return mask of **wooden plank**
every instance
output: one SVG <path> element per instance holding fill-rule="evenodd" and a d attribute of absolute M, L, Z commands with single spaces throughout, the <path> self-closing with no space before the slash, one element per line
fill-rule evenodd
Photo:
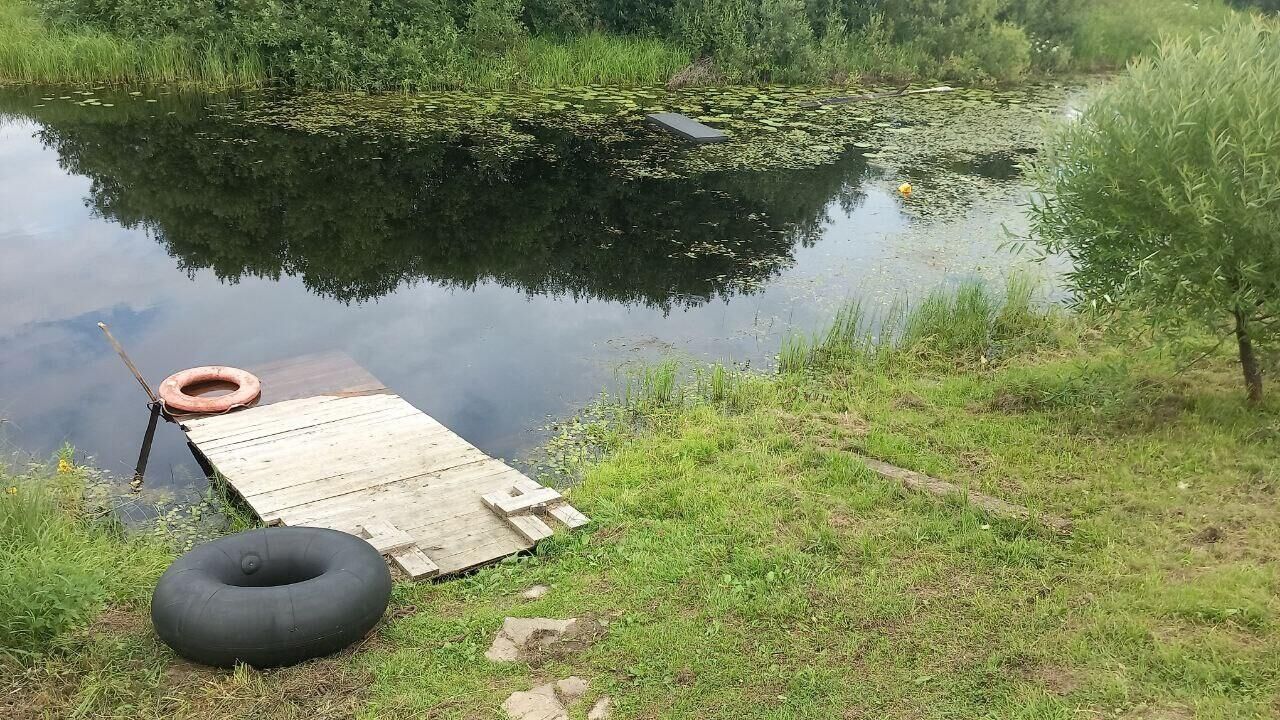
<path fill-rule="evenodd" d="M 270 436 L 377 413 L 420 411 L 397 396 L 384 394 L 357 398 L 332 398 L 326 397 L 292 401 L 240 411 L 220 418 L 205 417 L 183 423 L 192 440 L 211 449 L 250 438 Z"/>
<path fill-rule="evenodd" d="M 264 448 L 250 452 L 232 451 L 206 453 L 206 458 L 226 475 L 237 474 L 244 478 L 253 478 L 254 474 L 263 471 L 273 473 L 282 468 L 288 468 L 288 474 L 280 477 L 278 482 L 267 482 L 268 487 L 245 488 L 253 494 L 300 484 L 303 477 L 326 477 L 414 456 L 424 459 L 431 454 L 449 455 L 473 448 L 446 431 L 437 431 L 416 422 L 383 426 L 376 431 L 359 427 L 348 430 L 340 427 L 331 430 L 328 435 L 295 444 L 283 443 L 274 449 Z"/>
<path fill-rule="evenodd" d="M 387 426 L 377 433 L 359 428 L 348 430 L 339 429 L 326 437 L 299 444 L 282 444 L 272 452 L 269 448 L 249 453 L 231 452 L 206 454 L 209 461 L 227 474 L 237 473 L 243 478 L 252 478 L 259 472 L 272 473 L 287 468 L 287 473 L 273 483 L 268 475 L 265 479 L 266 487 L 247 488 L 254 494 L 303 483 L 303 477 L 322 478 L 417 456 L 423 462 L 433 455 L 455 455 L 474 447 L 460 443 L 450 433 L 425 430 L 415 424 L 400 426 Z"/>
<path fill-rule="evenodd" d="M 530 543 L 535 543 L 552 536 L 553 530 L 535 515 L 507 515 L 504 520 Z"/>
<path fill-rule="evenodd" d="M 454 506 L 483 507 L 478 495 L 517 471 L 490 459 L 481 460 L 413 477 L 395 478 L 371 487 L 326 497 L 314 497 L 303 503 L 266 512 L 265 516 L 280 517 L 293 524 L 301 522 L 327 522 L 339 516 L 376 515 L 405 528 L 404 521 L 448 509 Z M 252 504 L 261 500 L 251 497 L 246 500 Z"/>
<path fill-rule="evenodd" d="M 729 136 L 719 130 L 708 126 L 694 119 L 678 113 L 665 112 L 650 114 L 646 117 L 649 122 L 671 133 L 700 144 L 726 142 Z"/>
<path fill-rule="evenodd" d="M 913 491 L 924 492 L 938 497 L 957 496 L 964 498 L 968 503 L 993 516 L 1012 519 L 1035 521 L 1060 534 L 1071 534 L 1072 522 L 1062 518 L 1034 513 L 1030 509 L 984 494 L 963 489 L 957 485 L 861 455 L 857 456 L 870 470 L 883 477 L 897 481 Z"/>
<path fill-rule="evenodd" d="M 547 513 L 570 529 L 576 529 L 586 526 L 590 522 L 589 518 L 567 503 L 564 503 L 550 508 Z"/>
<path fill-rule="evenodd" d="M 393 422 L 413 423 L 417 421 L 430 427 L 445 428 L 405 403 L 405 407 L 381 407 L 352 415 L 340 416 L 324 415 L 317 413 L 300 416 L 290 423 L 277 422 L 269 431 L 263 428 L 250 428 L 213 440 L 200 442 L 206 453 L 233 450 L 244 453 L 250 452 L 254 448 L 278 442 L 300 443 L 332 431 L 336 425 L 346 429 L 363 428 Z"/>
<path fill-rule="evenodd" d="M 262 393 L 254 409 L 292 400 L 325 396 L 338 398 L 387 393 L 388 389 L 383 383 L 345 353 L 337 350 L 285 359 L 247 367 L 262 382 Z M 205 417 L 221 417 L 174 413 L 172 417 L 182 423 Z"/>
<path fill-rule="evenodd" d="M 371 519 L 363 522 L 356 534 L 364 538 L 377 549 L 380 554 L 391 554 L 413 547 L 416 543 L 415 539 L 406 532 L 382 520 Z"/>
<path fill-rule="evenodd" d="M 460 455 L 464 451 L 481 452 L 470 446 L 463 446 L 448 437 L 425 437 L 408 427 L 397 431 L 380 434 L 377 442 L 367 442 L 367 434 L 349 434 L 345 437 L 333 437 L 324 442 L 300 447 L 282 446 L 274 456 L 267 452 L 246 457 L 235 455 L 205 457 L 225 475 L 238 474 L 250 495 L 254 495 L 324 478 L 400 461 L 411 461 L 415 454 L 426 472 L 427 466 L 436 466 L 436 456 Z"/>
<path fill-rule="evenodd" d="M 441 569 L 420 549 L 414 546 L 409 548 L 393 552 L 390 556 L 392 561 L 398 568 L 412 579 L 419 580 L 439 576 Z"/>
<path fill-rule="evenodd" d="M 245 409 L 219 416 L 203 416 L 181 422 L 182 426 L 194 442 L 209 442 L 223 435 L 256 426 L 266 426 L 273 422 L 286 421 L 290 417 L 329 404 L 340 406 L 342 398 L 332 397 L 321 397 L 292 401 L 276 405 L 262 406 Z M 351 412 L 355 406 L 343 406 L 343 412 Z"/>
<path fill-rule="evenodd" d="M 454 480 L 446 475 L 447 471 L 460 469 L 469 479 L 500 471 L 488 465 L 491 461 L 472 447 L 465 456 L 453 456 L 428 471 L 409 477 L 393 474 L 384 474 L 375 479 L 360 475 L 347 475 L 335 483 L 328 480 L 286 488 L 281 491 L 244 498 L 262 518 L 277 518 L 291 514 L 300 514 L 314 508 L 318 502 L 335 501 L 348 503 L 370 495 L 372 489 L 395 484 L 411 484 L 420 490 L 431 487 L 431 497 L 442 499 Z M 471 489 L 463 486 L 458 492 L 467 493 Z"/>
<path fill-rule="evenodd" d="M 536 489 L 514 495 L 501 492 L 493 493 L 483 496 L 483 502 L 495 512 L 505 516 L 529 511 L 543 507 L 563 498 L 556 490 L 540 486 Z"/>
<path fill-rule="evenodd" d="M 441 568 L 441 574 L 446 575 L 463 570 L 494 563 L 506 557 L 529 549 L 534 546 L 502 522 L 505 536 L 485 543 L 473 541 L 465 545 L 460 545 L 458 550 L 447 556 L 436 556 L 435 561 Z M 498 517 L 490 514 L 493 519 Z"/>

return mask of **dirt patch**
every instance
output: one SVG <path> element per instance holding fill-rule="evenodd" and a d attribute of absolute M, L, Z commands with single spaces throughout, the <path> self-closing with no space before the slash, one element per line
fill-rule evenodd
<path fill-rule="evenodd" d="M 1214 544 L 1222 541 L 1225 537 L 1225 533 L 1220 527 L 1210 525 L 1204 528 L 1193 536 L 1193 541 L 1199 544 Z"/>
<path fill-rule="evenodd" d="M 718 84 L 723 81 L 723 76 L 710 58 L 701 58 L 678 71 L 667 81 L 667 88 L 672 90 L 682 88 Z"/>
<path fill-rule="evenodd" d="M 797 446 L 811 445 L 823 450 L 834 451 L 855 451 L 860 449 L 859 440 L 867 436 L 870 429 L 870 423 L 859 414 L 851 412 L 836 413 L 832 412 L 815 413 L 811 415 L 801 416 L 786 412 L 776 412 L 779 429 L 789 435 Z"/>
<path fill-rule="evenodd" d="M 355 717 L 365 703 L 364 691 L 374 680 L 368 673 L 352 669 L 350 665 L 351 650 L 335 656 L 281 669 L 261 671 L 245 668 L 237 672 L 214 670 L 186 663 L 175 663 L 173 669 L 165 674 L 166 694 L 172 695 L 183 707 L 175 717 L 257 720 L 266 717 L 304 720 L 324 720 Z"/>
<path fill-rule="evenodd" d="M 1139 706 L 1122 716 L 1126 720 L 1194 720 L 1195 715 L 1193 710 L 1184 706 L 1173 705 L 1169 706 Z"/>
<path fill-rule="evenodd" d="M 916 410 L 923 410 L 932 407 L 929 402 L 914 393 L 908 392 L 895 398 L 891 403 L 891 408 L 899 410 L 907 409 Z"/>
<path fill-rule="evenodd" d="M 117 637 L 122 634 L 132 635 L 150 632 L 150 623 L 143 613 L 137 610 L 115 607 L 111 607 L 102 612 L 88 628 L 89 632 L 100 635 Z"/>
<path fill-rule="evenodd" d="M 846 530 L 858 527 L 861 525 L 857 518 L 841 512 L 833 511 L 828 518 L 828 522 L 831 527 L 840 530 Z"/>
<path fill-rule="evenodd" d="M 1028 680 L 1041 686 L 1050 693 L 1057 696 L 1065 696 L 1077 691 L 1082 687 L 1083 683 L 1078 674 L 1070 669 L 1055 665 L 1041 665 L 1031 668 L 1026 674 Z"/>

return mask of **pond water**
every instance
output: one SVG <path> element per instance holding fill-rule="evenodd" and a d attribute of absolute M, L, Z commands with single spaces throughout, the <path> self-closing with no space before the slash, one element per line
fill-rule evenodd
<path fill-rule="evenodd" d="M 518 460 L 545 437 L 539 429 L 615 385 L 631 366 L 669 356 L 767 366 L 787 333 L 816 328 L 851 298 L 877 307 L 970 277 L 997 277 L 1021 261 L 1002 249 L 1006 228 L 1018 232 L 1027 191 L 1021 172 L 1048 119 L 1061 114 L 1081 97 L 1080 88 L 1040 87 L 1013 93 L 958 93 L 809 110 L 798 105 L 805 92 L 762 89 L 625 93 L 594 88 L 519 96 L 211 96 L 64 88 L 0 90 L 0 444 L 40 457 L 67 443 L 117 478 L 131 478 L 148 419 L 143 395 L 95 326 L 106 321 L 152 384 L 180 368 L 209 364 L 254 365 L 301 354 L 341 349 L 414 404 L 493 455 Z M 204 480 L 176 427 L 162 424 L 151 448 L 146 481 L 152 487 L 201 488 Z M 733 143 L 693 148 L 642 123 L 644 110 L 681 109 L 731 131 Z M 916 185 L 909 200 L 895 190 L 904 180 Z"/>

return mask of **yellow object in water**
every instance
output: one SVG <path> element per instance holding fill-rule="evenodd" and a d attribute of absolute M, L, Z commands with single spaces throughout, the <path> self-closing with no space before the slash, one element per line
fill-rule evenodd
<path fill-rule="evenodd" d="M 898 190 L 900 194 L 904 197 L 911 197 L 913 190 L 913 186 L 909 183 L 904 183 L 899 186 Z"/>

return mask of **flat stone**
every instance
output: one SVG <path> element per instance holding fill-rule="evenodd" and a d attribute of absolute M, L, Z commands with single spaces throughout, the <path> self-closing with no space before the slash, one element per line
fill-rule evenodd
<path fill-rule="evenodd" d="M 570 705 L 584 695 L 588 688 L 588 681 L 578 676 L 571 676 L 561 680 L 556 683 L 556 691 L 563 704 Z"/>
<path fill-rule="evenodd" d="M 568 713 L 556 695 L 555 685 L 551 684 L 537 686 L 526 692 L 514 692 L 503 704 L 503 708 L 512 720 L 568 720 Z"/>
<path fill-rule="evenodd" d="M 523 592 L 521 596 L 527 600 L 533 600 L 538 599 L 546 595 L 551 589 L 545 585 L 535 585 Z"/>
<path fill-rule="evenodd" d="M 549 655 L 560 655 L 585 649 L 603 633 L 603 628 L 595 621 L 589 618 L 583 619 L 571 618 L 566 620 L 543 618 L 517 618 L 507 617 L 485 656 L 492 661 L 507 662 L 536 659 Z"/>
<path fill-rule="evenodd" d="M 505 662 L 517 661 L 525 657 L 530 651 L 552 645 L 570 629 L 576 625 L 576 619 L 563 620 L 543 618 L 517 618 L 507 617 L 485 656 L 492 661 Z"/>
<path fill-rule="evenodd" d="M 607 720 L 611 717 L 612 707 L 612 701 L 610 697 L 604 696 L 598 700 L 588 713 L 587 720 Z"/>

